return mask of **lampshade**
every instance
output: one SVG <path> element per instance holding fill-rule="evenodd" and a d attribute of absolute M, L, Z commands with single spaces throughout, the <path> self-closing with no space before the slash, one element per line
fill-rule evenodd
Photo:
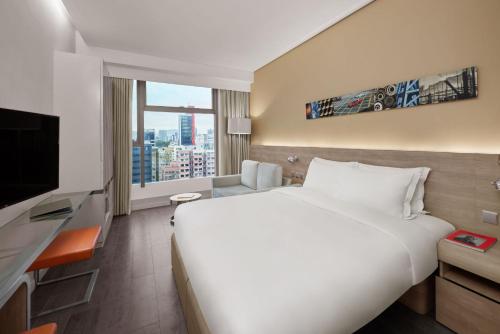
<path fill-rule="evenodd" d="M 250 118 L 229 118 L 228 121 L 228 125 L 227 130 L 228 134 L 251 134 L 251 122 Z"/>

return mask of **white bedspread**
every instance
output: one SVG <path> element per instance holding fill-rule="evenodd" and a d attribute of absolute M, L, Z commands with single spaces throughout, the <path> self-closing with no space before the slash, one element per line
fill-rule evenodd
<path fill-rule="evenodd" d="M 374 318 L 395 301 L 409 288 L 423 280 L 437 268 L 436 244 L 439 239 L 453 230 L 451 225 L 436 218 L 425 216 L 410 221 L 397 218 L 372 210 L 339 202 L 307 188 L 281 188 L 269 192 L 199 201 L 182 205 L 176 211 L 175 235 L 192 287 L 212 334 L 352 333 Z"/>

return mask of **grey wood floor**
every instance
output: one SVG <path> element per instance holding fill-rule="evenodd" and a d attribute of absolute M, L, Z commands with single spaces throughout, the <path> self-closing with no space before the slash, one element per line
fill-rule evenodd
<path fill-rule="evenodd" d="M 171 271 L 170 248 L 170 236 L 174 230 L 168 222 L 173 210 L 170 206 L 138 211 L 127 217 L 115 217 L 107 241 L 103 248 L 96 250 L 95 256 L 88 261 L 50 269 L 46 277 L 53 278 L 99 267 L 100 271 L 91 303 L 32 320 L 34 326 L 53 321 L 58 322 L 58 334 L 86 333 L 140 333 L 144 334 L 163 333 L 186 333 L 183 316 Z M 442 334 L 451 332 L 433 320 L 432 316 L 421 316 L 396 303 L 370 323 L 357 332 L 361 334 L 376 333 L 431 333 Z M 40 287 L 32 294 L 32 308 L 35 313 L 64 303 L 73 301 L 83 296 L 89 278 L 80 278 L 51 286 Z"/>

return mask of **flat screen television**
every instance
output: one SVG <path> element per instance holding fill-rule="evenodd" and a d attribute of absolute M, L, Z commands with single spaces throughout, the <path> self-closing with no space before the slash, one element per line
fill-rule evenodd
<path fill-rule="evenodd" d="M 59 185 L 59 117 L 53 116 L 0 108 L 0 209 L 56 189 Z"/>

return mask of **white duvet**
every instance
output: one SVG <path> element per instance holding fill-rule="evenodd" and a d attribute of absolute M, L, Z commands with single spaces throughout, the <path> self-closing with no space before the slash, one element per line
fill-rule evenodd
<path fill-rule="evenodd" d="M 383 213 L 331 199 L 316 191 L 305 188 L 281 188 L 269 192 L 199 201 L 182 205 L 176 211 L 175 235 L 192 287 L 212 334 L 351 333 L 366 324 L 399 298 L 404 292 L 430 275 L 437 267 L 436 245 L 439 239 L 453 230 L 451 224 L 426 215 L 410 221 L 390 216 Z"/>

